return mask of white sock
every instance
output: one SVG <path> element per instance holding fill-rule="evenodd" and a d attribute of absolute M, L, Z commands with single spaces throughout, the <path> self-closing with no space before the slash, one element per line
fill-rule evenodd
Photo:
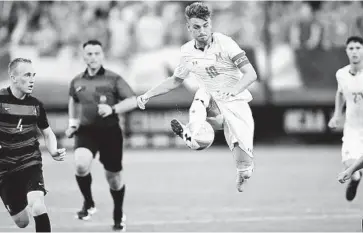
<path fill-rule="evenodd" d="M 206 107 L 205 106 L 202 102 L 203 101 L 198 100 L 194 100 L 190 108 L 189 113 L 189 123 L 199 122 L 206 121 L 207 115 Z"/>

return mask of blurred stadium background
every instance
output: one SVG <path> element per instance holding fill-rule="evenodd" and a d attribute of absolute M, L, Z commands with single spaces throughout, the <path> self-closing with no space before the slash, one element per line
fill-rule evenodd
<path fill-rule="evenodd" d="M 134 111 L 121 117 L 127 139 L 125 143 L 125 160 L 130 187 L 130 193 L 126 202 L 131 224 L 130 231 L 359 231 L 361 209 L 358 203 L 345 203 L 343 186 L 337 184 L 335 177 L 340 170 L 340 147 L 341 130 L 332 131 L 327 128 L 327 123 L 333 111 L 336 86 L 335 71 L 348 63 L 344 49 L 346 37 L 353 35 L 363 35 L 363 4 L 359 1 L 225 1 L 221 2 L 211 1 L 214 30 L 233 37 L 246 52 L 258 72 L 259 81 L 250 88 L 254 98 L 251 104 L 256 124 L 255 140 L 257 161 L 260 165 L 251 184 L 251 190 L 240 196 L 234 189 L 234 171 L 222 133 L 217 132 L 215 145 L 208 150 L 198 153 L 183 150 L 184 146 L 170 131 L 169 122 L 174 116 L 186 120 L 196 83 L 192 77 L 180 89 L 151 101 L 146 111 Z M 64 138 L 64 130 L 67 124 L 68 85 L 74 76 L 85 69 L 81 55 L 81 43 L 89 39 L 98 39 L 105 45 L 106 53 L 105 66 L 121 74 L 137 94 L 141 94 L 171 74 L 178 63 L 180 46 L 190 39 L 185 26 L 184 7 L 191 2 L 183 1 L 28 1 L 0 1 L 0 86 L 7 86 L 7 64 L 12 58 L 20 56 L 32 58 L 37 68 L 37 80 L 34 95 L 44 102 L 53 128 L 64 146 L 71 146 L 74 141 Z M 66 199 L 79 194 L 74 183 L 70 189 L 69 180 L 73 179 L 71 161 L 59 166 L 53 166 L 54 162 L 49 161 L 47 170 L 49 189 L 61 194 L 49 195 L 56 231 L 104 231 L 109 219 L 101 216 L 96 222 L 79 225 L 68 218 L 76 209 L 82 200 Z M 4 209 L 0 214 L 1 231 L 14 231 Z M 107 208 L 108 197 L 103 188 L 96 187 L 96 196 L 105 196 L 105 203 L 100 203 L 101 208 Z M 101 173 L 100 166 L 96 165 L 96 173 Z M 62 197 L 61 205 L 56 195 Z M 65 212 L 68 216 L 61 221 Z"/>
<path fill-rule="evenodd" d="M 335 70 L 348 63 L 343 46 L 348 35 L 363 35 L 363 24 L 362 3 L 358 1 L 347 2 L 335 1 L 283 1 L 277 2 L 249 1 L 239 2 L 227 1 L 219 2 L 211 1 L 210 5 L 214 11 L 213 22 L 214 29 L 233 37 L 247 53 L 258 72 L 259 80 L 250 89 L 255 99 L 251 103 L 256 121 L 256 141 L 266 139 L 270 142 L 270 137 L 298 135 L 312 142 L 333 139 L 336 133 L 328 131 L 326 124 L 332 109 L 336 87 Z M 22 2 L 0 1 L 0 64 L 1 82 L 7 82 L 6 67 L 10 59 L 19 56 L 31 57 L 37 65 L 37 85 L 34 94 L 45 102 L 48 112 L 56 113 L 52 126 L 61 134 L 66 125 L 65 115 L 67 104 L 69 81 L 84 68 L 80 52 L 81 43 L 88 39 L 97 38 L 105 44 L 107 61 L 106 66 L 120 73 L 130 84 L 138 95 L 144 92 L 172 73 L 178 62 L 180 46 L 190 38 L 185 27 L 184 8 L 189 2 L 147 1 L 143 2 L 133 1 L 77 1 L 39 1 Z M 175 146 L 169 130 L 169 121 L 172 116 L 178 115 L 187 118 L 186 111 L 192 99 L 195 82 L 192 77 L 183 88 L 156 99 L 150 103 L 148 111 L 142 112 L 136 111 L 124 117 L 126 133 L 130 138 L 127 146 L 137 147 L 146 145 L 160 147 Z"/>

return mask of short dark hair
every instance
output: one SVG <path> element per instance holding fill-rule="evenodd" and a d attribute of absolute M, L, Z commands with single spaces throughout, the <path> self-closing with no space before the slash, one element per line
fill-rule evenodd
<path fill-rule="evenodd" d="M 83 44 L 83 48 L 84 48 L 88 45 L 98 45 L 102 47 L 102 43 L 100 41 L 96 40 L 89 40 Z"/>
<path fill-rule="evenodd" d="M 9 63 L 8 68 L 8 72 L 9 76 L 11 76 L 13 71 L 18 65 L 18 64 L 23 63 L 33 64 L 31 63 L 33 62 L 29 59 L 25 58 L 16 58 L 14 59 Z"/>
<path fill-rule="evenodd" d="M 346 44 L 347 45 L 351 42 L 357 42 L 363 45 L 363 38 L 359 36 L 351 36 L 347 39 Z"/>
<path fill-rule="evenodd" d="M 195 18 L 199 18 L 205 20 L 206 20 L 211 17 L 212 13 L 210 9 L 209 9 L 207 5 L 201 2 L 194 2 L 186 7 L 185 10 L 185 17 L 188 19 Z"/>

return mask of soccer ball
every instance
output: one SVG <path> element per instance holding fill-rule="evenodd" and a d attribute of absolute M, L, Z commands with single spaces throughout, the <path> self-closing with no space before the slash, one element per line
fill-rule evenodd
<path fill-rule="evenodd" d="M 198 145 L 199 146 L 195 149 L 198 150 L 203 150 L 209 148 L 212 144 L 214 140 L 215 136 L 215 134 L 214 130 L 210 124 L 206 121 L 202 121 L 204 122 L 198 122 L 190 123 L 188 126 L 192 135 L 192 137 Z"/>

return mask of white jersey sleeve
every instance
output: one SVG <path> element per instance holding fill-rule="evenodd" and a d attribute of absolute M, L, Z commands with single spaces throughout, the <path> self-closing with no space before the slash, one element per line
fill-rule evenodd
<path fill-rule="evenodd" d="M 177 77 L 181 79 L 185 79 L 188 78 L 190 71 L 190 70 L 187 66 L 186 58 L 182 50 L 182 53 L 179 64 L 175 69 L 173 75 L 173 76 Z"/>
<path fill-rule="evenodd" d="M 246 55 L 245 51 L 241 49 L 237 43 L 231 38 L 230 37 L 226 37 L 226 42 L 224 46 L 227 53 L 229 57 L 236 67 L 240 68 L 244 66 L 245 65 L 250 63 Z"/>
<path fill-rule="evenodd" d="M 337 87 L 337 91 L 342 93 L 343 92 L 341 82 L 340 78 L 341 80 L 341 74 L 342 72 L 340 68 L 336 73 Z"/>

